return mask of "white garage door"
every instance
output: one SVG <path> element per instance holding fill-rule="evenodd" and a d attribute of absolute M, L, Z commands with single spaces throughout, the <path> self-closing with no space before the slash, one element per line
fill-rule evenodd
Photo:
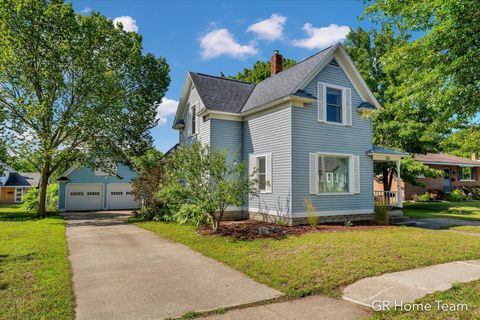
<path fill-rule="evenodd" d="M 66 192 L 66 207 L 67 211 L 80 211 L 99 210 L 103 210 L 103 201 L 104 197 L 103 192 L 103 185 L 99 184 L 68 184 Z"/>
<path fill-rule="evenodd" d="M 138 204 L 137 204 L 131 191 L 131 185 L 127 183 L 112 183 L 108 185 L 108 197 L 107 208 L 111 210 L 135 209 L 138 208 Z"/>

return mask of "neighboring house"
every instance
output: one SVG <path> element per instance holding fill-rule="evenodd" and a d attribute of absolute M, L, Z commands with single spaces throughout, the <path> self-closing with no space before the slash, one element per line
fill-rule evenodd
<path fill-rule="evenodd" d="M 116 175 L 111 175 L 99 170 L 93 170 L 87 167 L 81 167 L 73 166 L 60 176 L 58 180 L 59 184 L 59 202 L 58 204 L 60 211 L 85 211 L 108 210 L 119 210 L 134 209 L 138 208 L 138 204 L 135 200 L 131 190 L 131 181 L 137 174 L 125 165 L 118 165 L 115 167 Z"/>
<path fill-rule="evenodd" d="M 246 200 L 242 208 L 230 208 L 230 218 L 265 218 L 281 216 L 292 224 L 305 223 L 307 215 L 303 199 L 310 197 L 316 209 L 316 215 L 323 221 L 333 221 L 370 219 L 374 210 L 373 175 L 373 161 L 398 160 L 404 155 L 391 150 L 375 148 L 372 143 L 372 123 L 368 115 L 380 105 L 362 78 L 342 45 L 334 45 L 300 62 L 287 70 L 282 71 L 282 56 L 276 51 L 272 58 L 272 76 L 256 85 L 189 71 L 175 118 L 173 127 L 179 130 L 180 145 L 185 145 L 193 141 L 198 141 L 220 150 L 228 149 L 228 161 L 242 160 L 249 163 L 249 170 L 257 175 L 259 195 Z"/>
<path fill-rule="evenodd" d="M 38 188 L 40 179 L 40 173 L 20 173 L 16 171 L 12 168 L 0 162 L 0 204 L 4 204 L 21 203 L 23 195 L 28 189 L 33 188 Z"/>
<path fill-rule="evenodd" d="M 416 160 L 421 162 L 430 167 L 444 172 L 444 175 L 437 178 L 417 177 L 417 181 L 425 185 L 423 186 L 414 186 L 408 183 L 402 183 L 402 189 L 406 199 L 413 199 L 414 195 L 420 195 L 429 192 L 436 192 L 450 193 L 455 189 L 464 186 L 480 186 L 480 162 L 476 154 L 472 154 L 471 159 L 448 155 L 439 153 L 441 154 L 417 154 L 414 156 Z"/>

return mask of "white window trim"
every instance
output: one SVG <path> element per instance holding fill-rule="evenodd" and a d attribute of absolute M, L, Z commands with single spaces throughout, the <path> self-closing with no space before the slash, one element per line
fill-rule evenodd
<path fill-rule="evenodd" d="M 354 169 L 355 171 L 353 157 L 355 156 L 354 154 L 336 153 L 320 152 L 316 152 L 317 158 L 317 162 L 320 155 L 335 156 L 344 157 L 348 157 L 348 166 L 349 170 L 348 179 L 349 177 L 348 186 L 348 192 L 323 192 L 323 193 L 318 191 L 318 171 L 316 174 L 316 179 L 317 191 L 314 195 L 324 196 L 341 195 L 353 195 L 358 194 L 354 192 Z"/>
<path fill-rule="evenodd" d="M 272 159 L 272 153 L 260 153 L 258 154 L 252 154 L 248 155 L 255 158 L 255 162 L 256 164 L 258 158 L 261 157 L 265 157 L 266 160 L 266 182 L 269 188 L 265 190 L 259 190 L 258 187 L 258 181 L 256 184 L 257 189 L 259 194 L 269 194 L 273 193 L 273 184 L 272 179 L 273 181 L 272 174 L 273 170 L 272 165 L 273 160 Z M 258 179 L 258 171 L 256 171 L 255 176 L 256 179 Z M 267 172 L 267 171 L 268 166 L 270 169 L 270 173 Z M 270 159 L 270 163 L 269 164 L 267 163 L 268 159 Z M 270 180 L 268 180 L 268 176 L 270 176 Z"/>
<path fill-rule="evenodd" d="M 350 89 L 351 93 L 352 92 L 352 88 L 344 86 L 329 83 L 320 81 L 317 82 L 323 84 L 323 94 L 322 94 L 324 101 L 320 102 L 323 104 L 323 121 L 319 121 L 317 116 L 317 121 L 320 122 L 331 125 L 344 126 L 350 126 L 353 124 L 349 123 L 345 123 L 344 120 L 344 116 L 346 105 L 345 97 L 346 95 L 345 93 L 346 89 Z M 328 121 L 327 118 L 327 88 L 338 89 L 336 90 L 341 90 L 342 94 L 341 93 L 342 101 L 342 122 L 336 122 Z M 353 108 L 351 105 L 350 107 L 352 109 L 350 112 L 352 113 Z M 352 99 L 352 94 L 350 94 L 350 99 Z M 317 83 L 317 87 L 318 89 L 318 85 Z"/>

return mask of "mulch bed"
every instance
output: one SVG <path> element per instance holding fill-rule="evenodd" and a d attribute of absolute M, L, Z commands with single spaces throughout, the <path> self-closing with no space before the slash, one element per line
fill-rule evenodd
<path fill-rule="evenodd" d="M 204 226 L 199 229 L 199 233 L 203 235 L 207 235 L 229 237 L 240 240 L 250 240 L 272 238 L 281 238 L 290 235 L 300 235 L 313 232 L 342 232 L 377 229 L 389 228 L 393 226 L 385 226 L 377 225 L 371 221 L 362 221 L 354 222 L 353 226 L 348 227 L 341 224 L 326 224 L 318 225 L 314 228 L 307 226 L 281 226 L 271 223 L 253 220 L 245 220 L 241 221 L 222 222 L 217 231 L 218 232 L 212 235 L 211 226 Z M 259 234 L 259 227 L 266 227 L 274 231 L 267 234 Z"/>

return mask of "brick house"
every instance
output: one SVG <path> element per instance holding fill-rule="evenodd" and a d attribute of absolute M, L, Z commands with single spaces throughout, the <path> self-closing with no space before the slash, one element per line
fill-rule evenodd
<path fill-rule="evenodd" d="M 475 153 L 472 155 L 471 159 L 448 155 L 440 153 L 441 154 L 415 154 L 415 159 L 425 164 L 434 169 L 440 170 L 444 172 L 444 176 L 436 178 L 418 177 L 417 180 L 425 185 L 424 187 L 414 186 L 408 183 L 402 182 L 402 192 L 406 200 L 411 200 L 415 194 L 418 195 L 430 192 L 440 191 L 445 193 L 449 193 L 453 190 L 462 186 L 480 186 L 480 161 Z M 374 186 L 375 190 L 383 190 L 383 185 L 375 179 Z M 392 191 L 397 191 L 397 184 L 395 180 L 392 184 Z"/>

